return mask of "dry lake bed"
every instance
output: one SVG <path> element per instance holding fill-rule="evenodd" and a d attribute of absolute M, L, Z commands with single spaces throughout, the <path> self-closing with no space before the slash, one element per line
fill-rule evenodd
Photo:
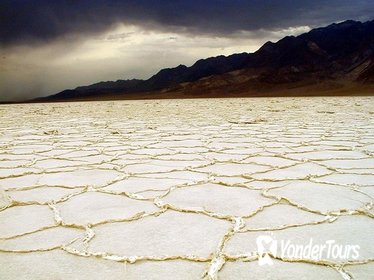
<path fill-rule="evenodd" d="M 316 98 L 264 98 L 230 99 L 163 100 L 0 105 L 0 279 L 9 279 L 283 279 L 374 279 L 374 97 L 344 97 Z"/>

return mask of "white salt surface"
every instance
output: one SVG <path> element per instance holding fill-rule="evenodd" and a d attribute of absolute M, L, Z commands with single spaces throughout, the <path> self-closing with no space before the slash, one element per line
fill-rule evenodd
<path fill-rule="evenodd" d="M 167 100 L 0 105 L 0 279 L 284 279 L 374 279 L 374 209 L 374 97 L 338 97 L 334 98 L 278 98 Z M 261 235 L 268 235 L 277 240 L 307 245 L 312 237 L 314 244 L 323 244 L 330 239 L 341 245 L 360 245 L 359 256 L 342 258 L 324 255 L 322 259 L 273 255 L 273 265 L 258 265 L 257 237 Z"/>

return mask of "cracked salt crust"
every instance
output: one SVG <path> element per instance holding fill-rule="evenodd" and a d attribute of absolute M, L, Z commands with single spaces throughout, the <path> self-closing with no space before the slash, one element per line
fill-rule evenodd
<path fill-rule="evenodd" d="M 99 102 L 77 103 L 2 105 L 0 111 L 0 279 L 223 279 L 371 279 L 374 274 L 373 238 L 374 224 L 374 126 L 372 110 L 373 97 L 345 97 L 341 98 L 291 98 L 164 100 Z M 275 257 L 273 266 L 258 266 L 255 238 L 264 233 L 306 245 L 311 237 L 321 243 L 331 238 L 342 244 L 360 244 L 360 258 L 353 260 L 327 258 L 318 260 Z"/>
<path fill-rule="evenodd" d="M 240 261 L 232 262 L 227 262 L 220 273 L 221 279 L 249 279 L 248 275 L 256 275 L 250 279 L 286 279 L 290 280 L 309 279 L 323 279 L 338 280 L 342 279 L 332 268 L 321 266 L 302 263 L 288 263 L 275 260 L 273 266 L 260 266 L 255 262 L 244 262 Z"/>

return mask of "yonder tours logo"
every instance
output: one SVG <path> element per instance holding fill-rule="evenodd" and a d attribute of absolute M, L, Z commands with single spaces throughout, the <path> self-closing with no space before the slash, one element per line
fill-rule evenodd
<path fill-rule="evenodd" d="M 339 244 L 334 240 L 328 240 L 323 243 L 315 243 L 312 237 L 307 244 L 296 244 L 291 242 L 291 240 L 278 240 L 269 235 L 261 235 L 256 238 L 257 249 L 259 257 L 258 261 L 259 265 L 272 265 L 273 263 L 272 256 L 276 258 L 276 257 L 292 259 L 308 259 L 312 260 L 333 259 L 357 259 L 359 256 L 360 245 L 343 244 L 345 245 Z"/>

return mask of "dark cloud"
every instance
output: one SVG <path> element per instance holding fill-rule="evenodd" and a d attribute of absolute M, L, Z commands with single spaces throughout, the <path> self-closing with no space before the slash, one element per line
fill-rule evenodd
<path fill-rule="evenodd" d="M 147 78 L 162 68 L 175 66 L 181 64 L 192 65 L 197 59 L 219 55 L 255 51 L 265 42 L 269 40 L 275 41 L 287 35 L 294 35 L 308 31 L 310 27 L 323 26 L 330 23 L 350 19 L 363 21 L 371 20 L 374 13 L 374 0 L 312 0 L 308 1 L 296 0 L 172 0 L 32 0 L 0 0 L 0 100 L 19 100 L 56 93 L 67 88 L 90 84 L 103 80 L 111 80 L 133 78 Z"/>
<path fill-rule="evenodd" d="M 304 25 L 316 26 L 341 20 L 350 19 L 366 20 L 371 18 L 374 13 L 374 0 L 329 0 L 300 1 L 290 0 L 276 0 L 272 1 L 262 0 L 201 0 L 197 1 L 189 0 L 165 0 L 161 1 L 147 0 L 109 0 L 105 1 L 93 0 L 59 0 L 55 1 L 47 0 L 0 0 L 0 44 L 7 46 L 35 42 L 46 42 L 70 35 L 76 35 L 80 36 L 98 33 L 109 29 L 117 23 L 134 24 L 159 29 L 172 28 L 191 33 L 210 33 L 225 35 L 241 30 L 254 31 L 262 29 L 273 29 Z"/>

